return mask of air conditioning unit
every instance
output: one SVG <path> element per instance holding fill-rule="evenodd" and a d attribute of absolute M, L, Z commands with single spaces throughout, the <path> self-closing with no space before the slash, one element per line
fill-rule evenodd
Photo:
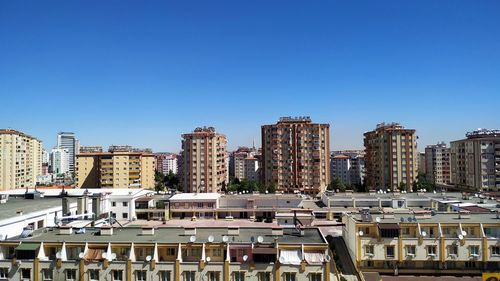
<path fill-rule="evenodd" d="M 433 258 L 437 257 L 436 256 L 436 254 L 430 253 L 432 254 L 428 254 L 428 257 Z"/>
<path fill-rule="evenodd" d="M 411 253 L 409 253 L 408 252 L 407 257 L 411 258 L 415 257 L 415 254 Z"/>
<path fill-rule="evenodd" d="M 370 257 L 370 258 L 374 256 L 374 254 L 372 253 L 367 253 L 366 256 Z"/>
<path fill-rule="evenodd" d="M 476 259 L 480 256 L 477 254 L 471 254 L 470 257 L 472 259 Z"/>

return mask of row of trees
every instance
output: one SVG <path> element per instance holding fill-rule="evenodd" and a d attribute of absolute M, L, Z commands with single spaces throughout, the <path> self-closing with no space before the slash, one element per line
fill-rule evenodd
<path fill-rule="evenodd" d="M 181 191 L 184 189 L 180 183 L 180 180 L 177 174 L 174 174 L 171 170 L 167 175 L 163 175 L 165 174 L 159 172 L 155 172 L 155 190 L 159 192 L 159 191 L 163 191 L 167 189 L 173 189 Z"/>
<path fill-rule="evenodd" d="M 251 193 L 255 191 L 257 191 L 261 193 L 274 193 L 276 189 L 274 183 L 270 185 L 267 186 L 260 182 L 246 179 L 239 180 L 238 178 L 232 178 L 229 183 L 225 190 L 222 191 L 224 192 L 228 192 L 226 191 L 234 192 Z"/>
<path fill-rule="evenodd" d="M 329 183 L 327 190 L 344 192 L 346 190 L 352 190 L 358 192 L 367 192 L 368 190 L 366 184 L 357 185 L 359 184 L 353 185 L 349 183 L 344 183 L 340 178 L 336 177 Z M 412 189 L 415 192 L 419 190 L 425 189 L 427 192 L 436 190 L 436 186 L 433 182 L 428 180 L 425 174 L 420 173 L 417 177 L 417 180 L 413 182 Z M 407 184 L 401 182 L 399 185 L 399 190 L 407 190 Z"/>

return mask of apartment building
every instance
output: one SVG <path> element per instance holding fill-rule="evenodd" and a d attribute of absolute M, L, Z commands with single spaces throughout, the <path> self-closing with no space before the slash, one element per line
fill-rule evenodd
<path fill-rule="evenodd" d="M 389 213 L 377 214 L 362 213 L 358 214 L 350 214 L 343 217 L 344 226 L 343 235 L 352 258 L 358 269 L 364 272 L 373 271 L 388 274 L 411 274 L 479 275 L 483 272 L 493 271 L 497 273 L 500 268 L 500 220 L 497 214 L 488 213 L 482 214 L 470 214 L 466 212 L 454 213 L 437 213 L 429 211 L 410 214 Z"/>
<path fill-rule="evenodd" d="M 240 228 L 236 227 L 222 228 L 211 227 L 197 228 L 164 227 L 160 228 L 144 227 L 126 227 L 118 230 L 108 226 L 97 228 L 87 228 L 83 231 L 78 231 L 70 226 L 63 226 L 53 231 L 45 231 L 36 230 L 31 237 L 11 239 L 0 242 L 1 253 L 5 253 L 0 261 L 0 275 L 11 280 L 115 280 L 140 281 L 165 280 L 186 281 L 201 280 L 220 281 L 269 280 L 282 281 L 301 280 L 330 281 L 339 280 L 327 243 L 318 228 L 305 228 L 299 233 L 294 229 L 272 228 Z"/>
<path fill-rule="evenodd" d="M 332 152 L 331 157 L 330 167 L 331 175 L 331 179 L 339 178 L 344 184 L 355 184 L 359 185 L 363 183 L 364 177 L 364 153 L 361 151 L 357 151 L 352 150 L 348 151 L 336 151 Z"/>
<path fill-rule="evenodd" d="M 330 147 L 329 124 L 324 124 L 312 123 L 311 117 L 283 117 L 275 124 L 262 126 L 262 178 L 265 185 L 274 185 L 276 190 L 286 192 L 301 192 L 311 194 L 316 194 L 325 190 L 330 181 Z"/>
<path fill-rule="evenodd" d="M 425 156 L 426 178 L 430 181 L 436 184 L 450 184 L 450 177 L 451 173 L 450 168 L 450 148 L 448 148 L 444 142 L 434 145 L 430 145 L 425 148 Z"/>
<path fill-rule="evenodd" d="M 18 131 L 10 129 L 0 129 L 0 190 L 6 190 L 19 188 L 34 187 L 36 184 L 37 177 L 42 174 L 42 142 L 34 137 Z"/>
<path fill-rule="evenodd" d="M 81 153 L 77 155 L 77 162 L 76 177 L 77 186 L 81 188 L 154 188 L 155 182 L 154 174 L 155 172 L 155 159 L 153 154 L 148 150 L 133 149 L 129 146 L 111 146 L 107 152 L 91 152 Z"/>
<path fill-rule="evenodd" d="M 500 130 L 495 130 L 479 129 L 475 131 L 467 133 L 465 139 L 454 141 L 450 143 L 451 177 L 450 179 L 451 183 L 463 189 L 481 191 L 496 191 L 500 190 Z"/>
<path fill-rule="evenodd" d="M 56 147 L 51 150 L 50 160 L 51 158 L 51 163 L 52 173 L 57 174 L 69 174 L 70 170 L 69 164 L 70 160 L 70 155 L 68 150 L 64 148 L 58 147 Z"/>
<path fill-rule="evenodd" d="M 406 129 L 398 123 L 382 123 L 377 125 L 375 130 L 364 133 L 365 156 L 366 182 L 369 188 L 382 189 L 395 189 L 404 186 L 409 191 L 418 174 L 417 154 L 417 138 L 415 129 Z"/>
<path fill-rule="evenodd" d="M 157 171 L 165 175 L 169 174 L 171 172 L 175 174 L 177 174 L 178 170 L 178 162 L 177 155 L 172 153 L 155 153 L 156 163 L 156 171 Z"/>
<path fill-rule="evenodd" d="M 227 140 L 225 135 L 216 132 L 215 128 L 211 127 L 205 127 L 201 128 L 196 128 L 192 133 L 182 134 L 182 155 L 183 163 L 182 180 L 185 192 L 219 192 L 227 182 L 228 178 L 227 147 Z"/>
<path fill-rule="evenodd" d="M 230 153 L 229 158 L 230 176 L 239 179 L 247 179 L 255 181 L 259 180 L 258 170 L 259 168 L 259 161 L 257 157 L 258 153 L 254 146 L 251 148 L 247 147 L 239 147 L 237 150 Z"/>
<path fill-rule="evenodd" d="M 75 171 L 76 156 L 79 152 L 79 148 L 80 144 L 78 139 L 76 138 L 74 133 L 72 132 L 59 132 L 57 136 L 57 147 L 67 150 L 69 154 L 69 171 L 72 175 Z"/>

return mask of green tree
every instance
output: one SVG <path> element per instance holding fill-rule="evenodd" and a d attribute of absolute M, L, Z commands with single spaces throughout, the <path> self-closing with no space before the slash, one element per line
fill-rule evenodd
<path fill-rule="evenodd" d="M 328 186 L 327 189 L 327 190 L 331 190 L 334 191 L 338 190 L 342 192 L 345 191 L 346 187 L 342 181 L 337 177 L 335 177 Z"/>

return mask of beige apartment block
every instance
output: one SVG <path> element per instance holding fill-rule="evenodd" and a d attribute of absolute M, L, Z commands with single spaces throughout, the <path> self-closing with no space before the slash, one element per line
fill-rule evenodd
<path fill-rule="evenodd" d="M 451 183 L 463 189 L 478 191 L 498 191 L 500 188 L 500 130 L 492 130 L 480 129 L 466 134 L 466 139 L 459 140 L 451 142 Z"/>
<path fill-rule="evenodd" d="M 323 124 L 313 123 L 309 117 L 283 117 L 275 124 L 262 126 L 262 175 L 264 184 L 268 185 L 274 185 L 277 191 L 290 192 L 299 192 L 311 194 L 316 194 L 325 190 L 330 181 L 330 157 L 329 134 L 329 124 Z"/>
<path fill-rule="evenodd" d="M 406 129 L 398 123 L 392 123 L 388 124 L 382 123 L 377 125 L 376 130 L 364 133 L 366 181 L 368 187 L 378 189 L 395 189 L 404 186 L 408 190 L 412 189 L 412 184 L 416 179 L 418 172 L 418 164 L 417 159 L 418 155 L 417 148 L 417 138 L 415 129 Z"/>
<path fill-rule="evenodd" d="M 33 137 L 18 131 L 10 129 L 0 129 L 0 190 L 6 190 L 19 188 L 34 187 L 36 184 L 36 177 L 42 174 L 42 142 L 39 140 Z"/>
<path fill-rule="evenodd" d="M 182 134 L 182 155 L 183 163 L 182 180 L 185 192 L 217 192 L 221 190 L 227 182 L 228 169 L 227 156 L 227 140 L 225 135 L 216 132 L 214 127 L 205 127 L 201 128 L 196 128 L 192 133 Z"/>
<path fill-rule="evenodd" d="M 439 143 L 435 145 L 430 145 L 426 147 L 425 152 L 425 156 L 426 178 L 430 181 L 436 184 L 450 184 L 450 148 L 446 147 L 446 143 Z"/>
<path fill-rule="evenodd" d="M 155 182 L 155 158 L 153 154 L 148 151 L 144 151 L 134 150 L 127 146 L 123 147 L 115 147 L 110 148 L 109 152 L 95 152 L 81 153 L 77 155 L 77 163 L 76 176 L 77 186 L 81 188 L 154 188 Z"/>

